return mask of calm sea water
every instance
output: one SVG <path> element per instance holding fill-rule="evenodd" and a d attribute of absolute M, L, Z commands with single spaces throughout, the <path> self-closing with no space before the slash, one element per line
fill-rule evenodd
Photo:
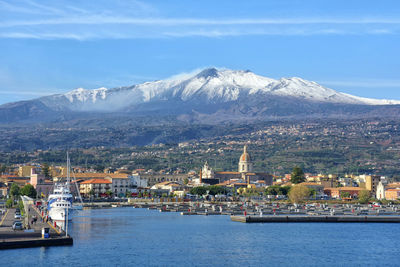
<path fill-rule="evenodd" d="M 70 225 L 70 232 L 74 239 L 74 245 L 65 247 L 35 248 L 0 251 L 1 265 L 16 266 L 124 266 L 130 265 L 163 266 L 211 266 L 249 266 L 362 266 L 400 266 L 400 233 L 398 224 L 367 224 L 291 223 L 245 224 L 230 221 L 229 216 L 182 216 L 178 213 L 162 213 L 153 210 L 126 208 L 86 210 L 80 212 Z"/>

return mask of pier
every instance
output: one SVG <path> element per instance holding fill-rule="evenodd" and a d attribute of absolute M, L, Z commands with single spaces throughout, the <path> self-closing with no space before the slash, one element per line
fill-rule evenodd
<path fill-rule="evenodd" d="M 32 205 L 27 204 L 25 208 L 25 214 L 23 220 L 19 220 L 24 223 L 25 229 L 23 230 L 13 230 L 12 226 L 15 221 L 17 221 L 14 217 L 15 213 L 15 209 L 7 209 L 6 213 L 2 217 L 0 223 L 0 249 L 26 248 L 31 247 L 51 246 L 72 245 L 73 241 L 72 237 L 66 235 L 61 229 L 50 222 L 46 222 L 44 216 L 43 218 L 37 208 Z M 49 228 L 49 238 L 42 238 L 42 228 Z M 31 223 L 35 215 L 37 219 L 35 223 Z"/>

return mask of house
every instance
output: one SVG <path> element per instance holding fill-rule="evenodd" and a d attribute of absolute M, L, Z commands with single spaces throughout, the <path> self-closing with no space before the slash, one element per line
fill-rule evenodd
<path fill-rule="evenodd" d="M 385 198 L 388 200 L 398 200 L 400 197 L 400 187 L 396 188 L 390 188 L 385 191 Z"/>
<path fill-rule="evenodd" d="M 337 188 L 326 188 L 324 189 L 324 193 L 332 198 L 341 198 L 342 193 L 346 192 L 349 193 L 351 199 L 352 198 L 358 198 L 359 192 L 365 190 L 365 188 L 355 187 L 339 187 Z"/>

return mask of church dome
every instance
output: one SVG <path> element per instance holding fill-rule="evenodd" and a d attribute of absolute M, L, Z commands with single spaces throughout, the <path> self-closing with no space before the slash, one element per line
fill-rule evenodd
<path fill-rule="evenodd" d="M 243 153 L 240 158 L 240 162 L 250 162 L 251 160 L 250 156 L 247 152 L 247 147 L 245 144 Z"/>

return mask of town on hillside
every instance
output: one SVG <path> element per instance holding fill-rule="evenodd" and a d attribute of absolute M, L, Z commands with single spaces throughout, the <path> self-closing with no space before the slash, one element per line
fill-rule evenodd
<path fill-rule="evenodd" d="M 80 195 L 84 201 L 102 200 L 107 201 L 145 198 L 150 199 L 168 198 L 177 201 L 198 200 L 202 199 L 227 201 L 249 199 L 262 199 L 272 201 L 289 199 L 291 188 L 300 187 L 307 189 L 305 200 L 330 200 L 353 201 L 357 200 L 366 202 L 371 201 L 397 201 L 400 197 L 400 184 L 388 177 L 377 175 L 356 175 L 318 174 L 304 173 L 300 167 L 295 167 L 291 173 L 280 176 L 267 172 L 260 172 L 254 171 L 253 158 L 246 144 L 237 162 L 237 168 L 230 171 L 215 171 L 207 161 L 196 171 L 185 173 L 176 173 L 154 172 L 153 170 L 137 169 L 130 171 L 124 168 L 116 169 L 104 167 L 103 171 L 76 166 L 72 168 L 71 177 L 71 190 L 75 196 Z M 9 198 L 14 194 L 17 186 L 21 190 L 27 187 L 34 187 L 31 191 L 27 190 L 32 198 L 47 198 L 53 191 L 55 183 L 64 181 L 67 177 L 67 168 L 63 166 L 49 166 L 45 164 L 16 164 L 9 168 L 2 168 L 0 179 L 0 196 L 5 199 Z"/>

